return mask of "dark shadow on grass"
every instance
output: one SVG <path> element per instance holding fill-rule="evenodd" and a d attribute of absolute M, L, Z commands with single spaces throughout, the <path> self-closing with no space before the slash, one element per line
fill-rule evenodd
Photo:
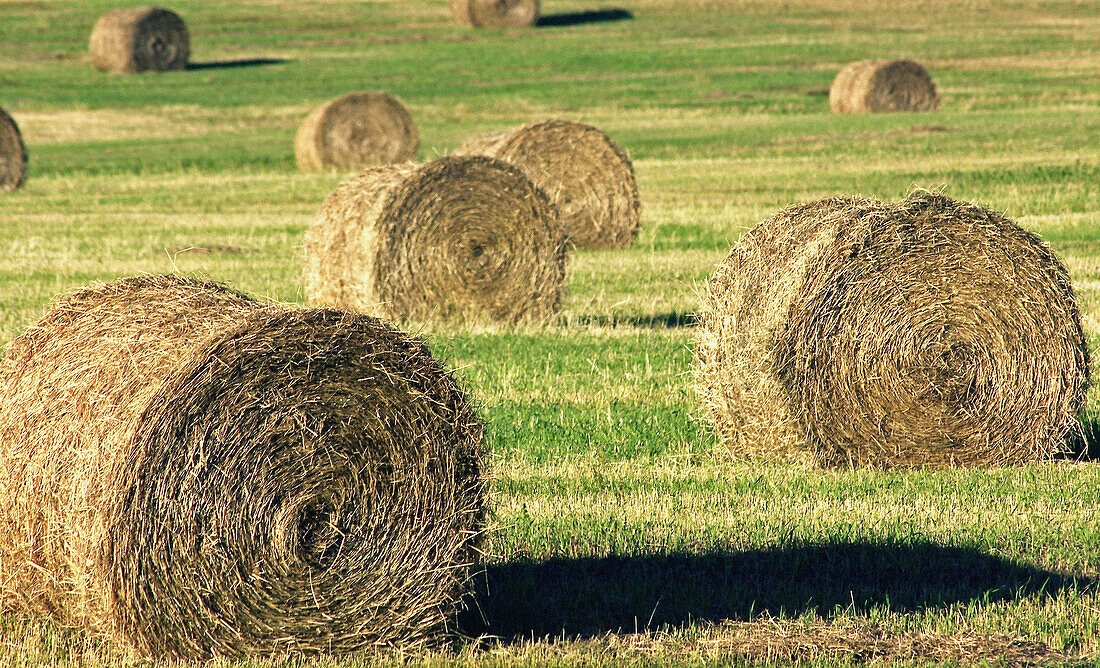
<path fill-rule="evenodd" d="M 539 17 L 536 22 L 536 27 L 558 27 L 633 19 L 633 12 L 620 8 L 548 15 Z"/>
<path fill-rule="evenodd" d="M 1071 451 L 1062 459 L 1071 459 L 1083 462 L 1090 462 L 1100 460 L 1100 416 L 1086 416 L 1081 419 L 1081 433 L 1071 442 Z"/>
<path fill-rule="evenodd" d="M 592 638 L 609 633 L 680 626 L 698 621 L 749 620 L 764 615 L 799 615 L 808 611 L 826 617 L 844 609 L 862 613 L 879 604 L 904 612 L 975 601 L 989 603 L 1094 587 L 1095 581 L 1020 565 L 977 550 L 924 543 L 889 545 L 865 543 L 811 545 L 749 552 L 518 561 L 491 565 L 476 576 L 474 602 L 461 621 L 462 632 L 473 635 L 488 634 L 511 640 L 551 637 Z"/>
<path fill-rule="evenodd" d="M 288 59 L 272 58 L 254 58 L 250 59 L 246 59 L 189 63 L 186 66 L 186 70 L 224 69 L 282 64 L 290 61 Z"/>
<path fill-rule="evenodd" d="M 697 322 L 696 313 L 673 312 L 641 316 L 582 315 L 569 316 L 562 319 L 563 324 L 583 326 L 608 327 L 620 326 L 650 329 L 669 329 L 689 327 L 694 326 Z"/>

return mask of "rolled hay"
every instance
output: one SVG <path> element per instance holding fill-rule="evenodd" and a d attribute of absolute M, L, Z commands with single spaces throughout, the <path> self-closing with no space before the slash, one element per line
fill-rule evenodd
<path fill-rule="evenodd" d="M 190 53 L 189 32 L 183 20 L 172 11 L 154 7 L 112 9 L 100 17 L 93 28 L 90 40 L 90 52 L 93 65 L 99 70 L 116 74 L 156 71 L 184 70 Z"/>
<path fill-rule="evenodd" d="M 466 566 L 476 558 L 484 505 L 482 427 L 455 381 L 419 341 L 367 316 L 260 302 L 214 284 L 184 278 L 159 276 L 126 279 L 66 295 L 10 345 L 0 369 L 0 592 L 5 608 L 21 607 L 109 637 L 147 657 L 188 659 L 291 651 L 343 654 L 368 648 L 425 644 L 443 632 L 463 590 Z"/>
<path fill-rule="evenodd" d="M 539 0 L 449 0 L 453 17 L 460 22 L 477 28 L 484 27 L 527 27 L 535 25 L 539 17 Z"/>
<path fill-rule="evenodd" d="M 0 107 L 0 191 L 13 191 L 21 186 L 25 178 L 27 159 L 27 153 L 18 127 L 15 121 Z"/>
<path fill-rule="evenodd" d="M 559 309 L 568 245 L 558 224 L 556 210 L 545 194 L 518 169 L 501 161 L 480 156 L 448 157 L 418 165 L 409 164 L 372 167 L 343 182 L 324 202 L 320 217 L 306 234 L 304 282 L 307 296 L 315 303 L 338 306 L 398 320 L 448 320 L 517 322 L 545 320 Z"/>
<path fill-rule="evenodd" d="M 1080 428 L 1078 417 L 1089 381 L 1089 357 L 1068 272 L 1044 242 L 1002 215 L 934 193 L 918 192 L 895 204 L 854 197 L 827 199 L 784 209 L 746 233 L 709 278 L 696 341 L 696 383 L 721 440 L 734 454 L 806 460 L 822 464 L 866 464 L 891 466 L 1011 464 L 1049 458 L 1067 450 Z"/>
<path fill-rule="evenodd" d="M 298 130 L 295 141 L 295 156 L 299 168 L 304 171 L 316 171 L 329 168 L 349 170 L 375 165 L 403 162 L 413 158 L 419 145 L 418 134 L 409 111 L 400 100 L 381 92 L 356 92 L 334 99 L 315 109 L 305 118 Z"/>
<path fill-rule="evenodd" d="M 521 168 L 547 193 L 558 208 L 563 228 L 573 244 L 582 248 L 620 248 L 630 246 L 637 236 L 640 212 L 640 199 L 632 164 L 627 154 L 605 134 L 593 126 L 573 121 L 551 119 L 528 124 L 513 130 L 476 137 L 462 145 L 455 153 L 459 155 L 485 155 L 503 160 Z"/>
<path fill-rule="evenodd" d="M 851 113 L 917 111 L 928 111 L 938 109 L 939 97 L 935 85 L 925 68 L 915 61 L 903 59 L 899 60 L 864 60 L 851 63 L 843 68 L 835 78 L 829 92 L 830 108 L 834 113 Z"/>

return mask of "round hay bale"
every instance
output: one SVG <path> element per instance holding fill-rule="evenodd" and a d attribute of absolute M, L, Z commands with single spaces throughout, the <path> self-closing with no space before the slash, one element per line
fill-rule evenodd
<path fill-rule="evenodd" d="M 21 186 L 25 178 L 27 159 L 27 153 L 18 127 L 15 121 L 0 107 L 0 191 L 12 191 Z"/>
<path fill-rule="evenodd" d="M 640 199 L 632 164 L 627 154 L 606 135 L 595 127 L 574 121 L 551 119 L 528 124 L 514 130 L 477 137 L 465 143 L 455 153 L 459 155 L 478 154 L 501 159 L 523 169 L 557 206 L 565 232 L 575 246 L 583 248 L 623 248 L 632 244 L 638 234 Z"/>
<path fill-rule="evenodd" d="M 928 111 L 938 109 L 939 97 L 935 85 L 925 68 L 915 61 L 904 60 L 865 60 L 852 63 L 844 67 L 835 78 L 829 92 L 830 108 L 834 113 L 864 113 L 871 112 Z"/>
<path fill-rule="evenodd" d="M 381 92 L 355 92 L 330 101 L 313 110 L 300 125 L 295 141 L 295 156 L 299 168 L 304 171 L 316 171 L 329 168 L 349 170 L 375 165 L 408 161 L 414 157 L 419 145 L 419 137 L 412 118 L 404 104 L 396 98 Z"/>
<path fill-rule="evenodd" d="M 1069 449 L 1080 428 L 1078 417 L 1089 381 L 1089 357 L 1068 272 L 1044 242 L 1001 215 L 933 193 L 917 192 L 894 204 L 858 198 L 836 198 L 786 208 L 742 236 L 708 281 L 697 339 L 697 384 L 721 440 L 737 454 L 804 459 L 825 464 L 853 463 L 892 466 L 1009 464 L 1050 458 Z"/>
<path fill-rule="evenodd" d="M 172 11 L 154 7 L 135 8 L 110 10 L 100 17 L 93 28 L 90 40 L 90 52 L 93 65 L 99 70 L 116 74 L 185 69 L 190 52 L 189 33 L 184 21 Z"/>
<path fill-rule="evenodd" d="M 465 587 L 466 567 L 477 558 L 485 495 L 482 427 L 455 381 L 419 341 L 367 316 L 259 302 L 217 285 L 180 277 L 157 276 L 126 279 L 66 295 L 10 346 L 0 368 L 0 593 L 2 600 L 108 636 L 147 657 L 188 659 L 292 652 L 341 654 L 375 647 L 420 645 L 443 633 Z"/>
<path fill-rule="evenodd" d="M 484 27 L 529 27 L 535 25 L 539 17 L 539 0 L 449 0 L 453 17 L 460 22 L 477 28 Z"/>
<path fill-rule="evenodd" d="M 305 235 L 305 292 L 314 303 L 339 306 L 399 320 L 542 321 L 559 309 L 568 245 L 558 225 L 556 211 L 548 199 L 519 169 L 489 157 L 445 157 L 420 165 L 405 164 L 369 168 L 342 183 L 324 202 L 320 217 Z"/>

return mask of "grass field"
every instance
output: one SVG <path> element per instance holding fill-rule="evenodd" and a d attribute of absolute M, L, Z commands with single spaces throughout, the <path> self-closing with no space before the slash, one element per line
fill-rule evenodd
<path fill-rule="evenodd" d="M 1100 350 L 1100 10 L 1094 0 L 869 0 L 628 0 L 615 4 L 542 0 L 549 25 L 526 30 L 475 31 L 452 22 L 445 0 L 172 0 L 192 32 L 191 70 L 116 78 L 91 68 L 86 43 L 96 17 L 119 3 L 100 0 L 0 0 L 0 104 L 19 124 L 31 157 L 25 187 L 0 197 L 0 342 L 10 342 L 61 290 L 125 275 L 176 271 L 215 278 L 252 294 L 300 302 L 301 240 L 323 199 L 347 174 L 299 174 L 293 165 L 293 132 L 311 107 L 352 90 L 385 90 L 407 103 L 420 130 L 422 160 L 446 154 L 472 135 L 555 115 L 599 126 L 633 156 L 643 202 L 640 240 L 628 251 L 579 251 L 571 258 L 564 309 L 556 322 L 526 329 L 417 327 L 466 382 L 489 425 L 494 482 L 488 564 L 476 580 L 476 610 L 462 619 L 465 632 L 482 638 L 430 655 L 367 657 L 341 662 L 366 666 L 398 659 L 467 665 L 806 663 L 831 666 L 874 661 L 1100 662 L 1100 464 L 1064 461 L 992 470 L 829 471 L 729 458 L 717 448 L 692 390 L 692 320 L 702 283 L 742 231 L 784 205 L 847 192 L 890 199 L 922 186 L 999 210 L 1046 238 L 1071 270 L 1092 350 Z M 927 66 L 942 92 L 942 109 L 932 113 L 839 117 L 828 112 L 827 88 L 842 64 L 866 57 L 913 57 Z M 121 658 L 97 641 L 46 623 L 4 618 L 0 627 L 0 664 L 111 663 Z M 1100 394 L 1088 402 L 1091 432 L 1100 432 Z"/>

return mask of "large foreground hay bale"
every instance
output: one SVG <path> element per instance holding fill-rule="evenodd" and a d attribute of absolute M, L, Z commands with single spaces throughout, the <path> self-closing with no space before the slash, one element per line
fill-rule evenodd
<path fill-rule="evenodd" d="M 375 165 L 402 162 L 413 158 L 419 145 L 418 134 L 409 111 L 400 100 L 381 92 L 356 92 L 334 99 L 315 109 L 306 117 L 300 126 L 295 139 L 295 156 L 299 168 L 305 171 L 315 171 L 330 168 L 349 170 Z"/>
<path fill-rule="evenodd" d="M 320 216 L 305 237 L 306 265 L 304 279 L 307 296 L 315 303 L 340 306 L 401 320 L 493 320 L 507 322 L 543 320 L 558 310 L 564 278 L 567 244 L 557 222 L 556 211 L 547 198 L 520 170 L 495 159 L 479 157 L 446 157 L 420 165 L 407 164 L 369 168 L 342 183 L 325 201 Z"/>
<path fill-rule="evenodd" d="M 27 153 L 18 127 L 15 121 L 0 107 L 0 191 L 12 191 L 21 186 L 25 178 L 27 159 Z"/>
<path fill-rule="evenodd" d="M 583 248 L 621 248 L 631 245 L 637 236 L 640 211 L 640 201 L 633 168 L 628 155 L 605 134 L 593 126 L 573 121 L 551 119 L 528 124 L 513 130 L 476 137 L 462 145 L 455 153 L 459 155 L 476 154 L 498 158 L 522 168 L 559 208 L 563 228 L 573 244 Z"/>
<path fill-rule="evenodd" d="M 925 68 L 913 60 L 863 60 L 846 65 L 837 75 L 830 89 L 830 109 L 836 113 L 895 112 L 900 111 L 928 111 L 938 108 L 939 98 L 935 85 Z"/>
<path fill-rule="evenodd" d="M 526 27 L 533 26 L 539 18 L 539 0 L 450 0 L 450 8 L 455 19 L 462 23 L 476 27 Z"/>
<path fill-rule="evenodd" d="M 697 382 L 721 438 L 735 453 L 810 459 L 825 464 L 852 462 L 887 465 L 960 465 L 1007 464 L 1051 457 L 1067 449 L 1069 438 L 1081 429 L 1077 420 L 1089 381 L 1088 354 L 1068 273 L 1044 242 L 1001 215 L 933 193 L 919 192 L 893 204 L 858 198 L 829 199 L 786 208 L 745 234 L 709 279 L 697 341 Z"/>
<path fill-rule="evenodd" d="M 153 6 L 111 10 L 102 15 L 94 26 L 90 39 L 90 52 L 93 65 L 99 70 L 117 74 L 150 71 L 184 70 L 186 66 L 190 50 L 188 29 L 182 19 L 171 11 Z"/>
<path fill-rule="evenodd" d="M 463 393 L 421 342 L 366 316 L 261 303 L 216 285 L 178 277 L 140 277 L 84 289 L 64 297 L 10 346 L 0 368 L 0 589 L 5 609 L 18 605 L 109 636 L 147 656 L 193 658 L 287 651 L 346 653 L 368 647 L 421 644 L 443 630 L 464 586 L 464 566 L 474 559 L 483 519 L 482 428 Z"/>

